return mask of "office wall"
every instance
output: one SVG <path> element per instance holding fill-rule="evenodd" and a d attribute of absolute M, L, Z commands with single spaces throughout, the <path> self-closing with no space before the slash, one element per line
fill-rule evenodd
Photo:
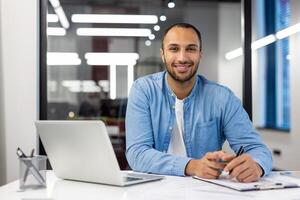
<path fill-rule="evenodd" d="M 3 81 L 2 62 L 2 53 L 1 48 L 0 49 L 0 186 L 4 184 L 5 182 L 5 170 L 6 166 L 5 153 L 5 143 L 4 126 L 3 128 L 4 123 L 4 119 L 3 112 L 4 114 L 3 108 L 4 110 L 3 99 Z M 1 4 L 2 4 L 0 0 L 0 47 L 1 47 L 2 45 L 1 28 L 1 8 L 2 8 Z"/>
<path fill-rule="evenodd" d="M 0 163 L 5 163 L 6 167 L 5 180 L 7 182 L 17 179 L 18 173 L 18 162 L 15 151 L 18 146 L 22 148 L 25 152 L 30 152 L 31 149 L 36 146 L 36 138 L 34 124 L 34 120 L 37 119 L 37 113 L 38 103 L 37 99 L 38 77 L 38 18 L 38 0 L 29 1 L 11 0 L 1 0 L 0 22 L 1 28 L 1 67 L 2 83 L 0 88 L 2 111 L 2 119 L 0 122 L 0 126 L 3 130 L 1 132 L 1 143 L 5 148 L 5 155 L 6 159 L 1 158 Z"/>
<path fill-rule="evenodd" d="M 218 17 L 219 13 L 218 3 L 212 2 L 190 2 L 187 9 L 185 9 L 185 21 L 194 25 L 199 28 L 202 35 L 203 43 L 203 57 L 199 66 L 198 72 L 203 75 L 207 78 L 213 81 L 218 81 L 218 32 L 218 28 L 219 21 Z"/>
<path fill-rule="evenodd" d="M 218 18 L 219 22 L 218 25 L 219 26 L 218 39 L 219 43 L 218 44 L 218 81 L 219 83 L 228 87 L 234 92 L 236 96 L 242 100 L 242 94 L 243 88 L 242 84 L 243 70 L 243 57 L 239 57 L 233 60 L 229 61 L 225 59 L 225 54 L 230 51 L 235 49 L 241 47 L 241 5 L 236 3 L 221 3 L 219 6 L 219 14 Z"/>

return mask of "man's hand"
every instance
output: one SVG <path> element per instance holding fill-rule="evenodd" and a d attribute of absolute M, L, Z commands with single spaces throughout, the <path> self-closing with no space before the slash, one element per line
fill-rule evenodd
<path fill-rule="evenodd" d="M 263 172 L 261 167 L 249 156 L 251 155 L 243 154 L 242 155 L 237 157 L 233 159 L 228 163 L 224 169 L 224 171 L 229 172 L 230 172 L 230 178 L 236 178 L 238 181 L 247 183 L 250 182 L 258 181 L 260 178 Z"/>
<path fill-rule="evenodd" d="M 224 163 L 219 162 L 221 159 L 225 161 L 229 161 L 233 159 L 233 156 L 221 151 L 216 151 L 218 152 L 210 152 L 205 155 L 202 159 L 198 160 L 192 160 L 188 163 L 186 167 L 185 174 L 191 176 L 195 175 L 199 177 L 210 179 L 215 179 L 220 175 L 221 171 L 225 168 L 226 164 Z"/>

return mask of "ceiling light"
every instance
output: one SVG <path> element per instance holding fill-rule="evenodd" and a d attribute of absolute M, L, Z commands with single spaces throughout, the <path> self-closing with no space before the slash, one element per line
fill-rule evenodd
<path fill-rule="evenodd" d="M 47 22 L 52 23 L 58 22 L 58 16 L 55 14 L 47 14 Z"/>
<path fill-rule="evenodd" d="M 167 19 L 165 15 L 161 15 L 160 18 L 161 21 L 166 21 L 166 19 Z"/>
<path fill-rule="evenodd" d="M 254 42 L 252 42 L 251 46 L 252 50 L 255 50 L 259 48 L 263 47 L 276 41 L 276 39 L 274 35 L 272 34 L 270 35 L 269 35 L 258 40 Z"/>
<path fill-rule="evenodd" d="M 111 65 L 109 69 L 110 85 L 110 98 L 112 99 L 116 99 L 116 65 Z"/>
<path fill-rule="evenodd" d="M 66 30 L 64 28 L 56 27 L 48 27 L 47 30 L 47 35 L 54 36 L 62 36 L 66 35 Z"/>
<path fill-rule="evenodd" d="M 150 36 L 148 37 L 150 40 L 154 40 L 155 39 L 155 35 L 154 34 L 150 34 L 152 35 L 148 35 Z"/>
<path fill-rule="evenodd" d="M 160 30 L 160 26 L 159 25 L 155 25 L 154 28 L 155 31 L 159 31 Z"/>
<path fill-rule="evenodd" d="M 62 26 L 63 27 L 66 29 L 68 29 L 70 26 L 69 22 L 61 6 L 57 8 L 56 7 L 55 11 L 59 19 Z"/>
<path fill-rule="evenodd" d="M 231 51 L 225 54 L 225 58 L 228 60 L 231 60 L 232 59 L 240 56 L 244 54 L 243 53 L 242 48 L 238 48 L 238 49 Z"/>
<path fill-rule="evenodd" d="M 151 45 L 151 41 L 150 40 L 146 40 L 145 43 L 146 46 L 150 46 Z"/>
<path fill-rule="evenodd" d="M 169 1 L 168 4 L 168 8 L 174 8 L 175 7 L 175 3 L 173 1 Z"/>
<path fill-rule="evenodd" d="M 134 80 L 134 66 L 132 65 L 128 65 L 127 72 L 127 91 L 128 95 L 129 95 L 131 87 L 132 87 Z"/>
<path fill-rule="evenodd" d="M 71 18 L 72 21 L 76 23 L 116 23 L 135 24 L 156 24 L 158 21 L 158 17 L 155 15 L 123 15 L 103 14 L 73 14 Z"/>
<path fill-rule="evenodd" d="M 147 37 L 151 34 L 151 30 L 150 29 L 140 28 L 78 28 L 77 31 L 77 35 L 82 36 L 118 36 L 137 37 Z"/>
<path fill-rule="evenodd" d="M 139 59 L 139 54 L 135 53 L 86 53 L 85 56 L 88 65 L 135 65 L 137 60 Z"/>
<path fill-rule="evenodd" d="M 49 0 L 51 4 L 54 9 L 60 6 L 60 4 L 59 0 Z"/>
<path fill-rule="evenodd" d="M 47 52 L 47 65 L 79 65 L 81 64 L 81 60 L 78 55 L 78 53 L 68 52 Z"/>
<path fill-rule="evenodd" d="M 60 4 L 59 0 L 49 0 L 51 4 L 54 9 L 54 10 L 57 15 L 62 26 L 66 29 L 68 29 L 70 26 L 69 22 Z"/>
<path fill-rule="evenodd" d="M 278 39 L 282 39 L 298 32 L 300 32 L 300 23 L 299 23 L 297 24 L 296 24 L 287 28 L 277 32 L 276 35 L 276 36 Z"/>

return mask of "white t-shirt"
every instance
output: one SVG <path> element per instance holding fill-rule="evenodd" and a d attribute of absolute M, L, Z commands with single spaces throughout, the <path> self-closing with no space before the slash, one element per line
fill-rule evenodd
<path fill-rule="evenodd" d="M 183 100 L 176 98 L 175 107 L 175 111 L 176 121 L 174 124 L 173 131 L 171 137 L 170 143 L 168 149 L 168 153 L 174 155 L 186 157 L 187 155 L 185 146 L 183 138 L 184 130 L 184 119 L 183 104 Z"/>

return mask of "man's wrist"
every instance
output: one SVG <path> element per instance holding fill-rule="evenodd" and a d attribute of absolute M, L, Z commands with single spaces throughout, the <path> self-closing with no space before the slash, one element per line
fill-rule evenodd
<path fill-rule="evenodd" d="M 195 172 L 195 162 L 194 164 L 195 160 L 191 159 L 193 160 L 190 160 L 187 164 L 185 168 L 185 175 L 187 176 L 191 176 L 195 175 L 194 170 Z"/>
<path fill-rule="evenodd" d="M 264 170 L 261 166 L 261 165 L 256 162 L 256 164 L 260 172 L 260 177 L 263 177 L 265 173 L 264 174 Z"/>

